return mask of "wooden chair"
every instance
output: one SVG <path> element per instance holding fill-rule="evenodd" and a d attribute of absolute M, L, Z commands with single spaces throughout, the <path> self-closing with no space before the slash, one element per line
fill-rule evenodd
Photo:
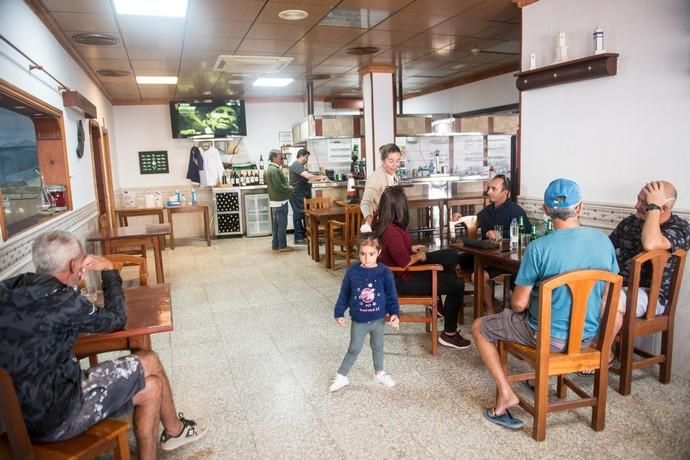
<path fill-rule="evenodd" d="M 124 422 L 108 419 L 103 421 L 92 427 L 83 434 L 65 441 L 52 443 L 46 443 L 32 442 L 28 434 L 11 377 L 6 370 L 0 368 L 0 420 L 5 428 L 5 432 L 0 434 L 0 459 L 90 459 L 107 452 L 112 451 L 116 460 L 130 460 L 130 454 L 127 436 L 129 424 Z"/>
<path fill-rule="evenodd" d="M 400 322 L 425 323 L 427 332 L 431 332 L 431 353 L 435 356 L 438 351 L 438 297 L 437 293 L 438 289 L 437 273 L 443 271 L 443 265 L 430 264 L 428 265 L 413 265 L 405 268 L 399 267 L 388 267 L 394 272 L 414 272 L 431 271 L 432 277 L 432 287 L 431 292 L 427 295 L 398 295 L 399 305 L 421 305 L 425 307 L 425 312 L 424 316 L 405 313 L 399 315 Z"/>
<path fill-rule="evenodd" d="M 110 243 L 112 254 L 122 254 L 137 255 L 146 258 L 146 249 L 147 241 L 142 239 L 136 239 L 132 240 L 120 241 L 115 240 Z M 99 228 L 102 230 L 107 227 L 107 219 L 105 214 L 101 214 L 99 217 Z"/>
<path fill-rule="evenodd" d="M 118 254 L 111 254 L 103 256 L 112 262 L 116 270 L 121 271 L 123 267 L 130 266 L 137 266 L 139 269 L 139 286 L 148 286 L 148 272 L 146 259 L 136 255 Z"/>
<path fill-rule="evenodd" d="M 533 405 L 519 395 L 520 406 L 534 416 L 533 435 L 537 441 L 545 440 L 546 416 L 548 412 L 592 406 L 591 427 L 596 431 L 604 430 L 605 423 L 605 412 L 608 377 L 608 361 L 611 344 L 613 340 L 613 330 L 622 280 L 620 276 L 607 271 L 593 270 L 580 270 L 554 276 L 542 282 L 539 288 L 539 310 L 537 344 L 535 348 L 508 342 L 499 341 L 498 348 L 502 366 L 509 382 L 536 379 Z M 552 290 L 565 285 L 572 295 L 572 306 L 570 316 L 570 329 L 567 341 L 567 349 L 563 352 L 550 352 L 551 308 Z M 588 296 L 595 284 L 600 281 L 607 283 L 608 289 L 596 344 L 583 349 L 581 345 L 583 335 Z M 591 396 L 564 375 L 595 368 L 593 392 Z M 534 367 L 535 371 L 513 375 L 508 375 L 507 360 L 509 352 Z M 558 376 L 557 395 L 562 401 L 548 404 L 549 378 L 552 374 Z M 572 400 L 565 400 L 568 387 L 582 399 Z"/>
<path fill-rule="evenodd" d="M 666 250 L 659 250 L 644 252 L 636 256 L 631 262 L 630 276 L 626 299 L 627 302 L 623 325 L 620 332 L 620 357 L 621 367 L 613 371 L 620 374 L 618 393 L 627 395 L 631 393 L 632 373 L 633 369 L 659 364 L 659 381 L 664 384 L 670 383 L 672 368 L 673 337 L 675 314 L 687 253 L 684 249 L 678 249 L 672 253 Z M 641 318 L 636 318 L 636 308 L 642 268 L 646 263 L 650 271 L 651 285 L 648 289 L 648 306 L 646 314 Z M 665 311 L 660 315 L 656 315 L 655 308 L 659 295 L 663 273 L 666 265 L 673 262 L 669 259 L 675 260 Z M 658 332 L 662 333 L 660 354 L 656 355 L 634 347 L 635 338 L 649 335 Z M 633 360 L 635 354 L 644 357 L 640 360 Z"/>
<path fill-rule="evenodd" d="M 317 197 L 313 198 L 304 198 L 304 209 L 307 210 L 324 208 L 328 208 L 332 207 L 332 197 Z M 307 250 L 309 255 L 311 255 L 311 242 L 313 237 L 311 234 L 310 217 L 305 214 L 305 228 L 307 239 Z M 326 229 L 324 225 L 319 225 L 317 238 L 325 237 Z"/>
<path fill-rule="evenodd" d="M 336 256 L 341 256 L 345 258 L 345 266 L 349 268 L 351 258 L 356 258 L 356 244 L 362 219 L 362 213 L 359 205 L 346 205 L 345 221 L 329 220 L 329 237 L 331 246 L 330 251 L 330 265 L 333 271 L 339 268 L 335 264 Z"/>

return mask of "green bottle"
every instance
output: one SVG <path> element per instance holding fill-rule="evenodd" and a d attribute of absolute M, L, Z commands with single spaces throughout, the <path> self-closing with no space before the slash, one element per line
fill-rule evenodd
<path fill-rule="evenodd" d="M 553 232 L 554 231 L 553 226 L 553 222 L 550 220 L 548 220 L 546 226 L 545 236 Z"/>
<path fill-rule="evenodd" d="M 525 229 L 524 220 L 523 216 L 519 216 L 518 221 L 519 236 L 525 234 Z"/>
<path fill-rule="evenodd" d="M 532 225 L 531 230 L 531 234 L 530 241 L 534 241 L 537 239 L 536 226 L 534 225 Z"/>

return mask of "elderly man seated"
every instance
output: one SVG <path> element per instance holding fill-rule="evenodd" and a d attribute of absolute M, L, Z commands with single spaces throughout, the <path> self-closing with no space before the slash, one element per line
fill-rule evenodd
<path fill-rule="evenodd" d="M 677 197 L 677 192 L 672 183 L 664 181 L 653 181 L 646 184 L 638 194 L 635 207 L 636 213 L 622 220 L 609 236 L 618 254 L 618 261 L 624 281 L 624 286 L 628 284 L 630 264 L 633 258 L 641 252 L 662 249 L 673 251 L 677 249 L 690 249 L 690 223 L 673 213 L 672 209 Z M 662 314 L 666 307 L 675 261 L 670 261 L 664 269 L 658 301 L 654 308 L 657 315 Z M 648 306 L 647 288 L 651 283 L 650 277 L 651 271 L 642 269 L 640 284 L 643 288 L 638 293 L 636 309 L 636 317 L 645 316 Z M 626 308 L 627 286 L 621 292 L 614 331 L 616 333 L 621 329 Z"/>
<path fill-rule="evenodd" d="M 511 429 L 520 429 L 524 423 L 510 414 L 509 409 L 520 402 L 512 389 L 500 364 L 499 355 L 494 343 L 499 340 L 535 347 L 539 304 L 538 287 L 539 283 L 555 275 L 578 269 L 596 269 L 619 272 L 614 249 L 606 235 L 597 230 L 581 227 L 578 218 L 583 206 L 580 188 L 575 182 L 567 179 L 557 179 L 550 183 L 544 194 L 544 212 L 552 219 L 555 231 L 531 243 L 522 258 L 512 297 L 512 309 L 505 309 L 500 313 L 479 318 L 473 324 L 472 330 L 481 358 L 497 384 L 498 395 L 493 408 L 484 409 L 484 415 L 489 421 Z M 553 351 L 562 351 L 565 347 L 569 329 L 571 300 L 566 287 L 555 290 L 552 302 L 551 334 L 551 347 Z M 599 328 L 601 299 L 604 287 L 597 284 L 589 298 L 583 334 L 583 346 L 588 346 L 596 336 Z"/>
<path fill-rule="evenodd" d="M 159 440 L 159 423 L 163 424 L 164 430 L 160 436 L 160 449 L 171 450 L 198 439 L 205 433 L 206 428 L 176 413 L 168 378 L 156 354 L 152 352 L 140 352 L 100 364 L 84 371 L 71 349 L 82 332 L 107 332 L 123 327 L 127 321 L 121 277 L 106 258 L 85 254 L 79 240 L 67 231 L 52 231 L 37 237 L 32 248 L 32 257 L 36 272 L 23 274 L 0 283 L 0 367 L 8 371 L 13 380 L 28 431 L 34 440 L 47 442 L 64 440 L 78 435 L 105 418 L 121 415 L 133 409 L 139 459 L 156 459 Z M 101 271 L 105 303 L 103 308 L 97 308 L 74 288 L 89 270 Z"/>

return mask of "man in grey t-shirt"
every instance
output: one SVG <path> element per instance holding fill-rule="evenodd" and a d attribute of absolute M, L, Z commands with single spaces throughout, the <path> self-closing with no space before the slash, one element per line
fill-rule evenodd
<path fill-rule="evenodd" d="M 296 160 L 290 165 L 289 172 L 289 181 L 290 185 L 293 189 L 290 200 L 293 211 L 294 239 L 294 244 L 305 244 L 304 240 L 306 233 L 304 219 L 304 198 L 311 198 L 311 185 L 310 180 L 324 180 L 325 177 L 315 175 L 308 172 L 306 167 L 310 154 L 309 150 L 301 149 L 297 153 Z"/>

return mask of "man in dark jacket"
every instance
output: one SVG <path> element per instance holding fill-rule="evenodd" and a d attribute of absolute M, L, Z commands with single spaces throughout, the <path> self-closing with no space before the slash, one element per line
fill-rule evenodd
<path fill-rule="evenodd" d="M 7 370 L 12 377 L 28 430 L 33 439 L 47 442 L 64 440 L 78 435 L 105 418 L 117 416 L 134 409 L 135 433 L 138 443 L 139 459 L 156 459 L 159 423 L 165 427 L 160 440 L 161 449 L 170 450 L 202 437 L 206 430 L 194 422 L 177 416 L 168 380 L 157 355 L 152 352 L 140 352 L 100 364 L 82 372 L 72 349 L 80 333 L 107 332 L 121 328 L 126 324 L 125 302 L 121 278 L 110 261 L 102 257 L 85 254 L 78 239 L 68 232 L 52 231 L 37 237 L 32 248 L 32 257 L 36 272 L 23 274 L 0 283 L 0 367 Z M 79 293 L 75 287 L 89 270 L 101 271 L 104 300 L 103 308 L 97 307 Z"/>

